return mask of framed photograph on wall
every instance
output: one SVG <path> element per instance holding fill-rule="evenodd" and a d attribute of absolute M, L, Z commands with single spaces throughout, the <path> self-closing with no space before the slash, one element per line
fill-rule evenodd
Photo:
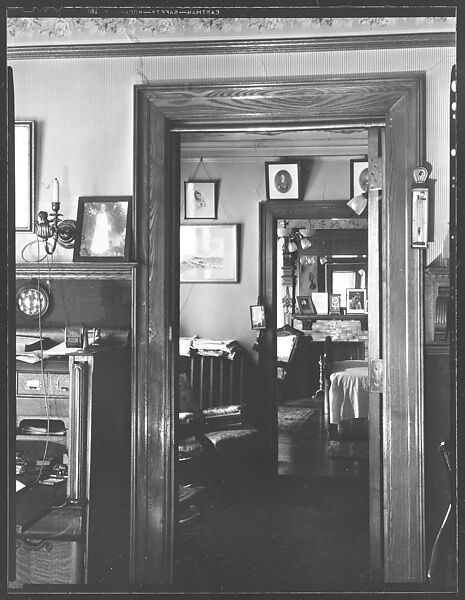
<path fill-rule="evenodd" d="M 217 182 L 211 181 L 184 181 L 185 190 L 184 201 L 184 219 L 217 219 Z"/>
<path fill-rule="evenodd" d="M 267 199 L 272 200 L 280 200 L 284 199 L 293 200 L 299 200 L 301 192 L 300 187 L 300 162 L 265 162 L 266 188 Z"/>
<path fill-rule="evenodd" d="M 15 166 L 15 230 L 21 232 L 32 232 L 34 228 L 35 200 L 35 125 L 34 121 L 16 121 L 14 130 Z"/>
<path fill-rule="evenodd" d="M 365 314 L 366 296 L 366 289 L 360 288 L 348 288 L 346 291 L 346 297 L 347 313 L 358 314 Z"/>
<path fill-rule="evenodd" d="M 180 230 L 180 283 L 192 282 L 203 283 L 235 283 L 239 281 L 239 266 L 238 253 L 240 224 L 210 224 L 208 225 L 181 225 Z"/>
<path fill-rule="evenodd" d="M 309 296 L 297 296 L 296 299 L 298 308 L 301 315 L 306 315 L 315 314 L 315 308 L 311 299 Z"/>
<path fill-rule="evenodd" d="M 266 329 L 265 307 L 262 305 L 250 305 L 251 328 L 254 330 L 259 330 Z"/>
<path fill-rule="evenodd" d="M 361 159 L 350 159 L 350 199 L 354 198 L 355 196 L 363 194 L 367 191 L 368 165 L 368 160 L 365 158 Z"/>
<path fill-rule="evenodd" d="M 79 197 L 78 206 L 76 233 L 73 261 L 78 262 L 127 262 L 129 258 L 129 244 L 131 196 L 111 197 L 94 196 L 96 197 Z"/>

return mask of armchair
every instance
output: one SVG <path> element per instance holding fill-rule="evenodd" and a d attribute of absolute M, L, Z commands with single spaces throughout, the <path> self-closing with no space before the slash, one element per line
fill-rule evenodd
<path fill-rule="evenodd" d="M 250 419 L 248 408 L 248 373 L 246 357 L 240 347 L 231 355 L 205 355 L 192 350 L 189 357 L 184 357 L 184 368 L 189 379 L 193 398 L 203 425 L 203 435 L 208 442 L 213 460 L 212 476 L 218 483 L 227 481 L 232 478 L 236 481 L 246 478 L 252 465 L 258 468 L 263 444 L 261 435 Z"/>

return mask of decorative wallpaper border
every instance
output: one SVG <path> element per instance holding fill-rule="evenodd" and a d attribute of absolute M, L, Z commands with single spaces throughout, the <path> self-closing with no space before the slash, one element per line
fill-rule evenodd
<path fill-rule="evenodd" d="M 143 41 L 139 38 L 150 39 L 175 35 L 189 36 L 202 35 L 249 35 L 286 33 L 290 35 L 314 34 L 323 31 L 353 32 L 355 28 L 358 32 L 365 31 L 371 33 L 381 30 L 385 32 L 391 28 L 410 29 L 413 33 L 417 27 L 454 26 L 455 19 L 448 17 L 423 17 L 411 18 L 377 17 L 355 18 L 183 18 L 176 17 L 146 18 L 118 18 L 86 17 L 80 18 L 30 17 L 7 18 L 7 36 L 9 42 L 38 38 L 64 42 L 68 39 L 87 38 L 117 38 L 129 41 Z M 174 11 L 181 9 L 164 9 Z"/>

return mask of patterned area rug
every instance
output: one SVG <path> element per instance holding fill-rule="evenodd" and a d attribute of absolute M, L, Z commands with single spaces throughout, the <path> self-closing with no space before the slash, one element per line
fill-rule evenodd
<path fill-rule="evenodd" d="M 317 408 L 299 407 L 294 407 L 278 406 L 278 432 L 296 432 L 300 430 L 308 420 L 312 416 L 319 410 Z"/>

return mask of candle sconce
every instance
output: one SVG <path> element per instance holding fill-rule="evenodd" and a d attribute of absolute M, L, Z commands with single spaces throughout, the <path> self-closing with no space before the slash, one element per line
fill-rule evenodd
<path fill-rule="evenodd" d="M 38 237 L 44 240 L 44 246 L 47 254 L 52 255 L 56 248 L 57 244 L 68 249 L 73 247 L 76 239 L 76 221 L 70 219 L 62 220 L 62 215 L 59 211 L 61 206 L 59 200 L 55 199 L 51 202 L 52 212 L 50 215 L 45 211 L 39 211 L 37 215 L 37 219 L 35 223 L 35 232 Z M 58 181 L 54 181 L 56 191 L 54 195 L 58 197 Z M 49 244 L 49 240 L 52 240 L 51 245 Z"/>

